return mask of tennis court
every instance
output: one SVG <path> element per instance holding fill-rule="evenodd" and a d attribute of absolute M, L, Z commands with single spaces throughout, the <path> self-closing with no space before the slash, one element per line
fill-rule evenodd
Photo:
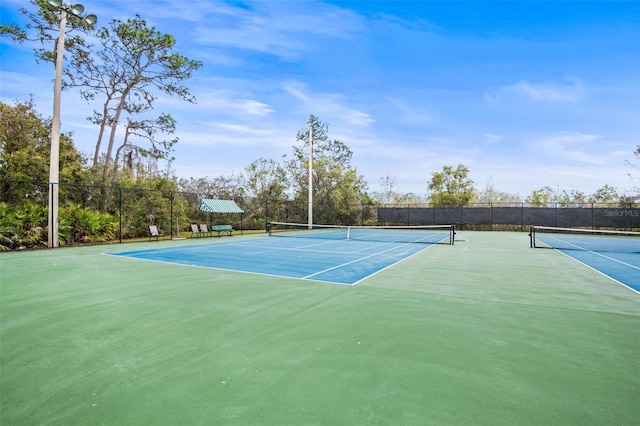
<path fill-rule="evenodd" d="M 372 230 L 355 227 L 322 227 L 311 230 L 304 228 L 271 234 L 290 238 L 245 239 L 227 240 L 221 244 L 202 244 L 186 247 L 164 248 L 118 252 L 113 255 L 138 259 L 198 267 L 219 269 L 348 285 L 353 285 L 382 270 L 439 243 L 449 244 L 453 239 L 452 227 L 420 227 L 416 230 L 405 228 L 380 228 Z"/>
<path fill-rule="evenodd" d="M 640 414 L 640 294 L 556 250 L 530 249 L 527 232 L 457 232 L 455 244 L 404 244 L 417 247 L 360 278 L 350 270 L 347 285 L 326 285 L 338 279 L 316 279 L 239 268 L 241 256 L 249 263 L 276 251 L 267 263 L 280 262 L 277 271 L 296 263 L 297 244 L 326 244 L 330 247 L 367 247 L 358 257 L 382 251 L 374 242 L 276 238 L 254 235 L 62 249 L 0 254 L 0 424 L 17 425 L 97 424 L 212 425 L 417 425 L 434 424 L 477 425 L 576 425 L 637 424 Z M 192 267 L 172 260 L 192 250 L 208 259 L 233 253 L 223 266 Z M 304 259 L 321 262 L 341 248 L 305 253 Z M 146 253 L 147 260 L 131 258 L 132 253 Z M 340 255 L 333 263 L 348 262 L 350 258 Z"/>
<path fill-rule="evenodd" d="M 593 269 L 598 271 L 625 286 L 640 293 L 640 233 L 636 232 L 592 230 L 548 227 L 532 227 L 530 231 L 531 241 L 531 246 L 553 248 Z"/>

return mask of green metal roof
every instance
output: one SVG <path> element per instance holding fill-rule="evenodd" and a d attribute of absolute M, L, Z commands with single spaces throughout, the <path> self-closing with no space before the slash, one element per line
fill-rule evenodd
<path fill-rule="evenodd" d="M 234 201 L 230 200 L 222 200 L 206 199 L 202 199 L 200 205 L 200 210 L 217 213 L 245 213 Z"/>

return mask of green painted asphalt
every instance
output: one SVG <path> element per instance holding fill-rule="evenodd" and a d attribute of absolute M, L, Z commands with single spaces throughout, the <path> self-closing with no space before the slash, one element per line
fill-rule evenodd
<path fill-rule="evenodd" d="M 0 425 L 541 425 L 633 425 L 640 419 L 640 295 L 553 250 L 529 249 L 527 233 L 459 231 L 455 246 L 437 245 L 371 277 L 356 286 L 342 286 L 290 279 L 138 261 L 103 255 L 107 251 L 211 242 L 223 244 L 225 239 L 173 241 L 0 254 Z M 233 236 L 237 238 L 266 238 L 261 236 Z"/>

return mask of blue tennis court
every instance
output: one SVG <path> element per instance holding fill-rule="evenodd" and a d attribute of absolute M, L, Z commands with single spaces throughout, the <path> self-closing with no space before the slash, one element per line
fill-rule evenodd
<path fill-rule="evenodd" d="M 432 244 L 364 241 L 348 239 L 294 238 L 263 237 L 196 245 L 118 252 L 111 255 L 165 263 L 284 277 L 346 285 L 353 285 L 378 272 L 433 246 Z"/>
<path fill-rule="evenodd" d="M 556 229 L 540 227 L 534 237 L 537 243 L 553 248 L 595 270 L 628 287 L 640 293 L 640 233 L 611 231 L 575 230 L 558 228 Z"/>

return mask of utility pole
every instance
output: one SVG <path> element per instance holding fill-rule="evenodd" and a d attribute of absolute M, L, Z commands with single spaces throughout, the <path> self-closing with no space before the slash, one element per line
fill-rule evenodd
<path fill-rule="evenodd" d="M 312 229 L 313 217 L 313 190 L 312 186 L 313 172 L 312 166 L 313 156 L 313 134 L 312 123 L 310 119 L 309 124 L 309 151 L 308 174 L 308 229 Z"/>

